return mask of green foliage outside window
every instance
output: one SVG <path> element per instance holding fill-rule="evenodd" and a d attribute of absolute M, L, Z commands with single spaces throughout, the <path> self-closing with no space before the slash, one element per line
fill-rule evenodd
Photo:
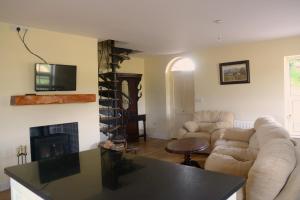
<path fill-rule="evenodd" d="M 291 84 L 293 86 L 298 86 L 296 87 L 300 86 L 300 59 L 294 59 L 289 61 L 290 74 Z"/>

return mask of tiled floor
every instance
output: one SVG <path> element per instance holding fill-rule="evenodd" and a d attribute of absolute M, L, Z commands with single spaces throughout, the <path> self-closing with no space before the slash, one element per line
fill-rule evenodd
<path fill-rule="evenodd" d="M 169 153 L 165 151 L 165 147 L 169 141 L 170 140 L 165 140 L 148 138 L 146 144 L 141 138 L 139 143 L 135 143 L 131 145 L 136 146 L 140 147 L 139 148 L 137 155 L 139 155 L 153 158 L 170 162 L 179 163 L 183 161 L 183 155 L 173 154 Z M 202 167 L 204 163 L 207 156 L 208 155 L 194 155 L 193 154 L 192 159 L 198 161 Z M 10 191 L 3 191 L 5 192 L 0 192 L 0 200 L 10 200 Z"/>

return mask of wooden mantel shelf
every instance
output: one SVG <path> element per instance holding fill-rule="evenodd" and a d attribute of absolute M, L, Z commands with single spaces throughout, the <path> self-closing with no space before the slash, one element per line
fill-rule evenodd
<path fill-rule="evenodd" d="M 96 95 L 94 94 L 61 94 L 63 95 L 57 94 L 53 94 L 55 95 L 29 95 L 11 96 L 11 100 L 10 104 L 19 106 L 24 105 L 32 105 L 51 104 L 59 104 L 76 103 L 80 103 L 95 102 L 96 100 Z"/>

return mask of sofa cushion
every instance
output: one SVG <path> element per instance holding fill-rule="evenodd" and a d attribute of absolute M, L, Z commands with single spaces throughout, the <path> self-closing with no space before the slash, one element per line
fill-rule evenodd
<path fill-rule="evenodd" d="M 221 122 L 216 122 L 215 125 L 216 129 L 223 129 L 232 128 L 233 126 L 232 122 L 229 122 L 225 121 L 227 122 L 223 121 L 219 121 Z"/>
<path fill-rule="evenodd" d="M 259 148 L 259 145 L 256 134 L 254 134 L 250 137 L 249 144 L 249 148 L 256 149 L 258 152 Z"/>
<path fill-rule="evenodd" d="M 249 169 L 250 169 L 253 163 L 253 161 L 240 161 L 233 158 L 232 156 L 215 153 L 211 153 L 209 157 L 207 159 L 205 163 L 205 169 L 208 170 L 222 173 L 237 176 L 247 177 Z"/>
<path fill-rule="evenodd" d="M 220 122 L 228 122 L 231 124 L 231 128 L 233 125 L 234 117 L 233 113 L 229 112 L 221 111 L 199 111 L 194 113 L 194 117 L 193 121 L 200 122 L 213 122 L 211 123 Z"/>
<path fill-rule="evenodd" d="M 253 166 L 250 170 L 248 175 L 248 179 L 246 185 L 246 200 L 263 200 L 274 199 L 278 194 L 281 190 L 285 184 L 290 174 L 295 167 L 296 159 L 294 147 L 290 140 L 286 139 L 274 139 L 262 147 L 259 152 L 256 160 Z"/>
<path fill-rule="evenodd" d="M 189 138 L 194 137 L 201 138 L 207 140 L 210 144 L 210 134 L 207 132 L 189 132 L 185 134 L 184 134 L 182 138 Z"/>
<path fill-rule="evenodd" d="M 254 160 L 256 159 L 257 155 L 258 152 L 254 149 L 248 148 L 241 148 L 225 146 L 217 146 L 213 149 L 212 153 L 216 153 L 226 155 L 231 156 L 237 160 L 241 161 Z"/>
<path fill-rule="evenodd" d="M 300 158 L 300 148 L 296 146 L 295 150 L 297 161 L 296 167 L 290 175 L 288 180 L 284 187 L 276 198 L 275 200 L 299 200 L 300 198 Z"/>
<path fill-rule="evenodd" d="M 264 117 L 260 117 L 255 120 L 254 125 L 254 129 L 256 130 L 261 126 L 265 124 L 274 123 L 275 123 L 275 120 L 270 116 L 262 116 Z"/>
<path fill-rule="evenodd" d="M 249 146 L 247 142 L 237 141 L 235 141 L 229 140 L 220 139 L 215 142 L 215 146 L 226 146 L 233 147 L 244 148 L 248 148 L 248 146 Z"/>
<path fill-rule="evenodd" d="M 222 134 L 221 138 L 227 140 L 232 140 L 246 142 L 248 143 L 251 137 L 255 131 L 254 129 L 249 129 L 233 128 L 229 128 L 225 130 L 223 136 Z"/>
<path fill-rule="evenodd" d="M 199 131 L 199 127 L 198 123 L 197 123 L 193 121 L 188 121 L 186 122 L 185 122 L 183 126 L 185 127 L 183 128 L 185 128 L 190 132 L 195 132 Z"/>
<path fill-rule="evenodd" d="M 207 132 L 211 133 L 212 132 L 215 130 L 216 130 L 216 123 L 206 122 L 198 122 L 199 130 L 199 131 L 203 132 Z"/>
<path fill-rule="evenodd" d="M 274 139 L 279 138 L 283 138 L 285 139 L 290 138 L 289 135 L 288 131 L 285 129 L 278 123 L 274 121 L 270 121 L 268 124 L 264 124 L 258 127 L 260 128 L 256 129 L 256 134 L 255 132 L 259 145 L 260 149 L 261 147 Z"/>
<path fill-rule="evenodd" d="M 221 112 L 217 111 L 198 111 L 200 112 L 195 112 L 194 115 L 194 121 L 199 122 L 211 122 L 215 123 L 215 122 L 219 121 L 219 113 Z"/>

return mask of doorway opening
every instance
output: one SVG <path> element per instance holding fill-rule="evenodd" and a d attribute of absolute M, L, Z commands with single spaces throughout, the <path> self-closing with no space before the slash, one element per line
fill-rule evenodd
<path fill-rule="evenodd" d="M 172 139 L 175 136 L 179 128 L 182 127 L 183 123 L 187 121 L 192 119 L 195 105 L 194 100 L 194 75 L 195 65 L 193 61 L 189 58 L 185 57 L 177 57 L 170 61 L 166 69 L 166 103 L 167 111 L 168 127 L 169 135 Z"/>
<path fill-rule="evenodd" d="M 286 127 L 289 131 L 292 137 L 300 138 L 300 55 L 295 55 L 297 56 L 289 56 L 285 57 L 285 112 L 285 125 Z"/>

